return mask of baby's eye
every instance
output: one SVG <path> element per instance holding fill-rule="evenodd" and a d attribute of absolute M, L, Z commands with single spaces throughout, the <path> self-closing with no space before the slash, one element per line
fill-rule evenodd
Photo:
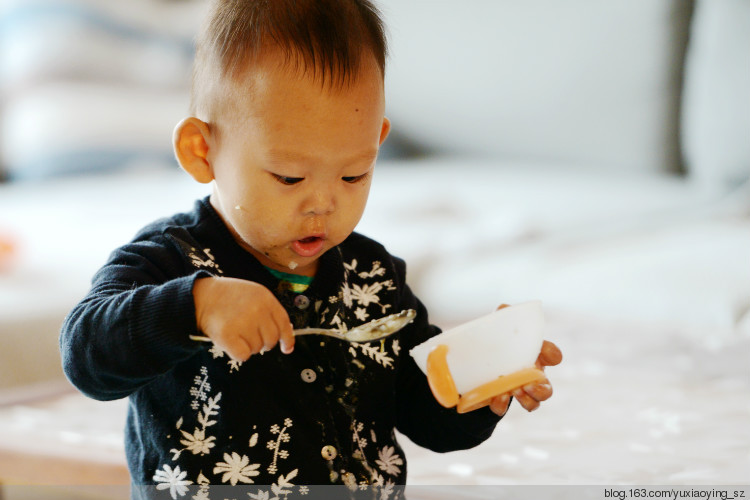
<path fill-rule="evenodd" d="M 298 183 L 302 181 L 304 178 L 289 177 L 276 174 L 272 174 L 276 180 L 285 185 L 293 185 Z"/>
<path fill-rule="evenodd" d="M 342 177 L 342 178 L 345 182 L 353 184 L 359 182 L 363 181 L 369 177 L 370 173 L 368 171 L 367 173 L 357 176 L 350 176 Z"/>

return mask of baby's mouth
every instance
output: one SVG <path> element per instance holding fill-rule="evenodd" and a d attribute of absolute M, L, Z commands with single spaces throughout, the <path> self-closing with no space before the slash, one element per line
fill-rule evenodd
<path fill-rule="evenodd" d="M 291 245 L 291 249 L 298 255 L 302 257 L 312 257 L 318 254 L 322 250 L 324 243 L 324 239 L 323 235 L 315 235 L 307 237 L 295 241 Z"/>

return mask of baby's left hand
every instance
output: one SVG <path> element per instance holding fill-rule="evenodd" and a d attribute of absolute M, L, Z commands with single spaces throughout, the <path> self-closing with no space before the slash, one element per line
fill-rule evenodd
<path fill-rule="evenodd" d="M 531 383 L 507 393 L 501 394 L 493 398 L 490 404 L 491 411 L 502 417 L 507 411 L 509 407 L 511 394 L 520 403 L 523 408 L 530 412 L 539 408 L 541 402 L 551 398 L 553 391 L 548 379 L 545 379 L 537 382 Z M 553 366 L 559 364 L 562 360 L 562 354 L 559 348 L 553 343 L 545 340 L 535 364 L 537 369 L 544 370 L 546 366 Z"/>

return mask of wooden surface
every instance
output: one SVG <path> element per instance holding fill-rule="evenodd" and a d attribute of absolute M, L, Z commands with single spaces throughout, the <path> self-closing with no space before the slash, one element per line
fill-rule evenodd
<path fill-rule="evenodd" d="M 101 402 L 93 401 L 74 391 L 69 385 L 52 383 L 6 392 L 0 396 L 0 483 L 8 485 L 77 485 L 129 485 L 129 477 L 125 461 L 122 433 L 128 401 Z"/>

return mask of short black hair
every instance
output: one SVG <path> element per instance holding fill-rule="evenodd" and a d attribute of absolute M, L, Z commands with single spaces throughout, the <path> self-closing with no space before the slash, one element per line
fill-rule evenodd
<path fill-rule="evenodd" d="M 195 112 L 204 96 L 202 72 L 210 65 L 217 69 L 222 77 L 235 77 L 266 50 L 280 49 L 287 62 L 302 65 L 300 69 L 333 86 L 344 86 L 357 76 L 363 57 L 372 54 L 384 77 L 387 54 L 387 40 L 380 12 L 370 0 L 214 0 L 196 43 L 196 58 L 194 63 L 191 111 Z"/>

